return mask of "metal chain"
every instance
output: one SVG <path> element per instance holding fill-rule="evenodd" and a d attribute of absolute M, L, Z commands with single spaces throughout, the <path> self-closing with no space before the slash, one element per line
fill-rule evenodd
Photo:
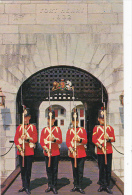
<path fill-rule="evenodd" d="M 123 155 L 125 154 L 123 153 L 122 153 L 116 149 L 114 145 L 111 143 L 114 149 L 119 153 Z"/>
<path fill-rule="evenodd" d="M 14 144 L 15 143 L 13 143 L 9 150 L 9 151 L 2 155 L 0 155 L 0 157 L 4 156 L 9 153 L 9 152 L 12 148 Z M 124 155 L 124 153 L 122 153 L 116 149 L 114 145 L 112 143 L 113 148 L 119 153 L 122 155 Z M 89 143 L 93 145 L 93 143 L 90 143 L 89 141 Z"/>
<path fill-rule="evenodd" d="M 125 154 L 123 153 L 122 153 L 116 149 L 116 147 L 111 143 L 114 149 L 119 153 L 123 155 Z M 94 144 L 92 142 L 88 142 L 92 145 Z"/>
<path fill-rule="evenodd" d="M 0 157 L 4 156 L 9 153 L 9 152 L 12 148 L 14 144 L 15 143 L 13 143 L 9 150 L 9 151 L 2 155 L 0 155 Z"/>

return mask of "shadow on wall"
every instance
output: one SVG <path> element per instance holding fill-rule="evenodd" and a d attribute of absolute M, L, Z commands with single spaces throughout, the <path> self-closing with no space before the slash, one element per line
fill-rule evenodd
<path fill-rule="evenodd" d="M 12 123 L 11 114 L 10 109 L 6 107 L 6 108 L 1 109 L 2 118 L 3 124 L 4 131 L 5 130 L 10 130 L 10 126 Z"/>
<path fill-rule="evenodd" d="M 120 118 L 121 120 L 122 127 L 124 130 L 124 112 L 123 107 L 119 107 Z"/>

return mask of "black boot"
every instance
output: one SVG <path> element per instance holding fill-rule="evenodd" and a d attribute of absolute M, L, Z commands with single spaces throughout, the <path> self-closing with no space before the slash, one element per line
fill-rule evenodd
<path fill-rule="evenodd" d="M 74 192 L 77 191 L 77 187 L 74 187 L 74 188 L 70 190 L 70 192 Z"/>
<path fill-rule="evenodd" d="M 105 187 L 107 188 L 105 189 L 107 193 L 112 194 L 113 194 L 113 193 L 109 187 Z"/>
<path fill-rule="evenodd" d="M 85 194 L 85 191 L 80 188 L 79 187 L 78 191 L 83 194 Z"/>
<path fill-rule="evenodd" d="M 26 190 L 23 186 L 18 192 L 22 192 Z"/>
<path fill-rule="evenodd" d="M 98 190 L 98 192 L 102 192 L 104 189 L 101 185 Z"/>
<path fill-rule="evenodd" d="M 58 194 L 57 189 L 55 188 L 53 188 L 53 192 L 54 194 Z"/>
<path fill-rule="evenodd" d="M 24 191 L 28 194 L 31 194 L 31 191 L 28 189 L 27 189 Z"/>
<path fill-rule="evenodd" d="M 45 190 L 46 193 L 51 191 L 52 189 L 53 188 L 49 187 Z"/>

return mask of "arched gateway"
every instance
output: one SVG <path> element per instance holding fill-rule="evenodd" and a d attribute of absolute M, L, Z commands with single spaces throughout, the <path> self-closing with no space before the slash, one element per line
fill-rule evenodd
<path fill-rule="evenodd" d="M 55 101 L 73 101 L 73 90 L 68 90 L 62 89 L 52 90 L 54 82 L 60 83 L 63 79 L 65 82 L 70 81 L 74 87 L 74 102 L 79 101 L 83 104 L 85 112 L 85 128 L 87 132 L 88 140 L 89 141 L 87 146 L 88 154 L 89 156 L 94 154 L 94 147 L 92 144 L 92 132 L 93 128 L 97 123 L 97 116 L 98 110 L 102 105 L 102 95 L 103 93 L 103 98 L 107 106 L 108 97 L 107 92 L 105 88 L 99 80 L 89 73 L 81 69 L 74 67 L 70 66 L 53 66 L 55 67 L 50 67 L 42 70 L 36 73 L 30 77 L 23 83 L 18 92 L 17 97 L 17 115 L 16 120 L 18 125 L 21 121 L 21 116 L 22 110 L 21 101 L 23 101 L 26 106 L 31 108 L 31 114 L 32 116 L 31 123 L 35 123 L 38 130 L 39 124 L 39 108 L 41 103 L 49 100 L 49 85 L 50 87 L 50 99 L 51 103 Z M 35 153 L 36 158 L 42 156 L 42 150 L 38 143 L 38 146 Z M 66 150 L 62 146 L 61 151 Z M 61 152 L 61 155 L 66 154 L 63 152 Z M 22 90 L 22 96 L 21 93 L 21 88 Z M 46 104 L 48 105 L 48 101 Z"/>

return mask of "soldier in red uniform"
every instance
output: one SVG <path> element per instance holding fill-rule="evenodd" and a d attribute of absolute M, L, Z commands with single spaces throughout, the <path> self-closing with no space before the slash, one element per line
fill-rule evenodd
<path fill-rule="evenodd" d="M 17 127 L 14 140 L 15 144 L 17 148 L 17 153 L 19 156 L 19 160 L 21 171 L 22 184 L 22 188 L 18 191 L 21 192 L 25 191 L 27 194 L 31 194 L 30 189 L 29 191 L 30 183 L 31 173 L 33 157 L 34 153 L 35 144 L 37 141 L 37 130 L 35 126 L 36 125 L 29 124 L 30 118 L 31 120 L 30 109 L 28 108 L 27 107 L 24 111 L 24 135 L 23 132 L 23 126 L 22 124 Z M 24 139 L 25 141 L 25 150 L 23 154 L 23 149 L 22 145 Z M 24 168 L 22 165 L 23 157 L 24 155 Z"/>
<path fill-rule="evenodd" d="M 115 139 L 114 130 L 111 126 L 107 125 L 106 128 L 106 135 L 104 135 L 104 112 L 103 110 L 99 110 L 98 116 L 98 120 L 100 124 L 101 125 L 95 126 L 93 130 L 92 141 L 97 147 L 98 164 L 99 168 L 99 182 L 100 186 L 98 190 L 98 192 L 105 191 L 108 193 L 112 194 L 112 192 L 110 188 L 111 170 L 112 164 L 112 152 L 113 154 L 112 146 L 111 142 L 115 142 Z M 105 164 L 104 145 L 104 139 L 106 139 L 106 144 L 107 162 L 107 164 Z"/>
<path fill-rule="evenodd" d="M 72 112 L 72 120 L 73 128 L 68 129 L 66 137 L 66 144 L 69 150 L 69 156 L 71 159 L 72 167 L 73 171 L 74 187 L 75 188 L 71 189 L 71 192 L 79 191 L 80 193 L 85 194 L 84 190 L 82 188 L 83 174 L 85 158 L 86 157 L 85 146 L 83 145 L 87 144 L 87 134 L 85 129 L 81 127 L 78 127 L 78 122 L 79 124 L 78 118 L 78 114 L 76 111 L 77 116 L 76 121 L 76 134 L 75 131 L 75 125 L 74 116 L 74 112 Z M 74 166 L 74 164 L 75 154 L 76 154 L 77 162 L 77 167 Z M 75 140 L 77 144 L 76 150 L 76 153 L 75 152 Z"/>
<path fill-rule="evenodd" d="M 51 127 L 51 137 L 50 134 L 50 118 L 48 114 L 48 127 L 45 127 L 41 132 L 40 143 L 44 151 L 45 158 L 46 164 L 46 168 L 48 179 L 48 188 L 44 191 L 47 192 L 53 191 L 54 194 L 58 194 L 57 189 L 57 184 L 58 166 L 59 158 L 58 158 L 60 154 L 59 145 L 60 144 L 62 143 L 62 133 L 60 127 L 54 126 L 55 118 L 55 112 L 53 111 L 49 111 L 52 112 Z M 50 154 L 49 146 L 50 140 L 51 142 L 51 163 L 50 167 L 48 167 L 48 163 Z"/>

